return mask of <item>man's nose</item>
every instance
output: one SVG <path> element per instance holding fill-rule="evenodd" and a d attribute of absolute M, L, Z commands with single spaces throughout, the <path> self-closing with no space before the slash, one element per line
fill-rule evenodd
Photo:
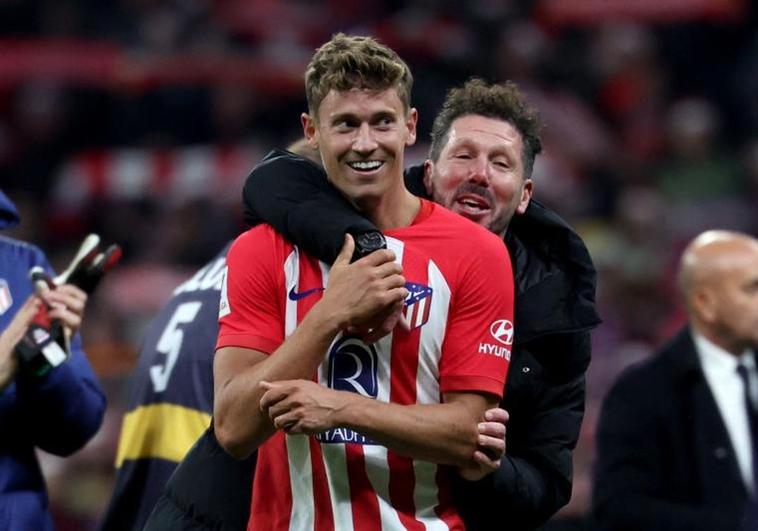
<path fill-rule="evenodd" d="M 361 124 L 356 133 L 353 144 L 353 150 L 360 153 L 366 153 L 374 151 L 378 147 L 368 123 Z"/>
<path fill-rule="evenodd" d="M 478 157 L 471 160 L 468 176 L 468 181 L 481 186 L 487 186 L 489 182 L 488 165 L 487 160 L 481 157 Z"/>

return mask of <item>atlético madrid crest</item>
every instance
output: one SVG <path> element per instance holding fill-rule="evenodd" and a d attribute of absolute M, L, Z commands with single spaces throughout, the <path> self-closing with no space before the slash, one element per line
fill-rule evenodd
<path fill-rule="evenodd" d="M 404 316 L 411 330 L 422 326 L 427 322 L 429 318 L 433 292 L 432 288 L 426 285 L 410 282 L 406 282 L 405 287 L 409 290 L 409 294 L 405 301 Z"/>
<path fill-rule="evenodd" d="M 8 284 L 5 279 L 0 279 L 0 315 L 4 314 L 12 305 L 13 301 L 11 293 Z"/>

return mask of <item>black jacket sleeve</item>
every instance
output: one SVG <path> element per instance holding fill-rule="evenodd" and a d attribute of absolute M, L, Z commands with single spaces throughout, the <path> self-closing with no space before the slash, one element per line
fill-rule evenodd
<path fill-rule="evenodd" d="M 499 470 L 480 481 L 473 483 L 460 479 L 455 480 L 454 493 L 469 530 L 487 530 L 505 526 L 510 530 L 532 530 L 543 524 L 570 499 L 572 483 L 572 452 L 576 445 L 584 412 L 585 392 L 585 373 L 590 353 L 589 331 L 567 334 L 556 334 L 530 343 L 513 359 L 506 386 L 506 394 L 501 406 L 511 413 L 506 435 L 507 449 Z M 563 362 L 567 359 L 575 360 L 573 364 L 567 366 Z"/>
<path fill-rule="evenodd" d="M 239 531 L 247 528 L 252 492 L 252 479 L 257 457 L 257 452 L 243 460 L 237 460 L 226 453 L 218 443 L 212 425 L 204 432 L 173 473 L 144 526 L 144 531 Z"/>
<path fill-rule="evenodd" d="M 345 233 L 358 234 L 378 231 L 375 225 L 359 214 L 352 206 L 327 180 L 326 175 L 320 167 L 307 159 L 284 150 L 273 150 L 256 166 L 248 177 L 243 189 L 244 216 L 246 224 L 253 225 L 263 222 L 270 224 L 287 239 L 326 263 L 332 264 L 342 247 Z"/>

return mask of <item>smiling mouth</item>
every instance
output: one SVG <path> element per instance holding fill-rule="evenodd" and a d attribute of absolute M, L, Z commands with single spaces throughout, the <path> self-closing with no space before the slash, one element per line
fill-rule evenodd
<path fill-rule="evenodd" d="M 375 171 L 382 167 L 384 163 L 383 161 L 372 160 L 370 161 L 353 161 L 347 163 L 349 167 L 355 171 L 363 173 L 370 173 Z"/>
<path fill-rule="evenodd" d="M 480 196 L 471 194 L 465 194 L 456 198 L 454 202 L 457 208 L 455 210 L 459 213 L 465 216 L 467 215 L 472 216 L 480 216 L 487 213 L 491 210 L 491 206 L 487 200 Z"/>

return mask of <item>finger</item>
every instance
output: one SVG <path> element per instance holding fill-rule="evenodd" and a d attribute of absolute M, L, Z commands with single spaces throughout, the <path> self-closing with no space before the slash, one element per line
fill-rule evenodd
<path fill-rule="evenodd" d="M 86 302 L 86 294 L 83 299 L 74 294 L 65 292 L 59 292 L 57 289 L 43 294 L 41 296 L 49 306 L 61 305 L 78 314 L 83 314 Z"/>
<path fill-rule="evenodd" d="M 82 322 L 81 316 L 62 305 L 56 303 L 54 306 L 52 306 L 49 312 L 50 317 L 54 319 L 58 319 L 68 328 L 73 332 L 77 331 L 80 327 Z"/>
<path fill-rule="evenodd" d="M 279 401 L 269 404 L 267 408 L 268 414 L 272 422 L 277 418 L 287 413 L 293 409 L 293 405 L 289 402 L 291 401 L 284 399 L 279 400 Z"/>
<path fill-rule="evenodd" d="M 77 300 L 86 301 L 88 297 L 87 293 L 77 286 L 70 284 L 63 284 L 55 289 L 53 292 L 65 294 Z"/>
<path fill-rule="evenodd" d="M 402 287 L 396 287 L 388 290 L 387 295 L 387 299 L 391 301 L 391 304 L 398 304 L 403 305 L 408 296 L 409 292 L 404 286 Z"/>
<path fill-rule="evenodd" d="M 273 424 L 276 429 L 281 429 L 288 433 L 297 433 L 299 419 L 299 415 L 294 411 L 288 411 L 288 412 L 271 419 Z"/>
<path fill-rule="evenodd" d="M 473 457 L 474 462 L 478 464 L 481 467 L 489 471 L 493 471 L 498 469 L 501 463 L 501 459 L 492 459 L 483 452 L 478 450 L 474 452 Z"/>
<path fill-rule="evenodd" d="M 374 267 L 389 263 L 394 263 L 396 259 L 396 256 L 394 252 L 388 249 L 381 249 L 373 252 L 355 262 L 355 264 L 360 264 Z"/>
<path fill-rule="evenodd" d="M 478 442 L 480 449 L 492 457 L 502 457 L 505 452 L 505 441 L 501 438 L 479 435 Z"/>
<path fill-rule="evenodd" d="M 497 422 L 482 422 L 477 424 L 477 427 L 480 435 L 485 435 L 493 437 L 497 437 L 504 440 L 506 433 L 506 428 L 504 424 Z"/>
<path fill-rule="evenodd" d="M 354 251 L 355 245 L 353 238 L 350 234 L 346 233 L 345 236 L 343 246 L 333 264 L 333 267 L 341 265 L 348 265 L 352 257 Z"/>
<path fill-rule="evenodd" d="M 396 275 L 402 275 L 403 269 L 401 265 L 393 261 L 389 261 L 374 267 L 374 272 L 377 278 L 383 278 L 390 277 Z"/>
<path fill-rule="evenodd" d="M 260 382 L 261 387 L 265 389 L 267 385 L 268 388 L 261 397 L 259 404 L 261 411 L 266 410 L 275 404 L 287 397 L 286 391 L 278 385 L 267 382 Z"/>
<path fill-rule="evenodd" d="M 265 390 L 275 389 L 278 385 L 275 383 L 262 380 L 259 382 L 259 386 Z"/>
<path fill-rule="evenodd" d="M 492 422 L 499 422 L 505 424 L 509 421 L 509 415 L 507 411 L 501 408 L 493 408 L 486 411 L 484 415 L 485 420 Z"/>

